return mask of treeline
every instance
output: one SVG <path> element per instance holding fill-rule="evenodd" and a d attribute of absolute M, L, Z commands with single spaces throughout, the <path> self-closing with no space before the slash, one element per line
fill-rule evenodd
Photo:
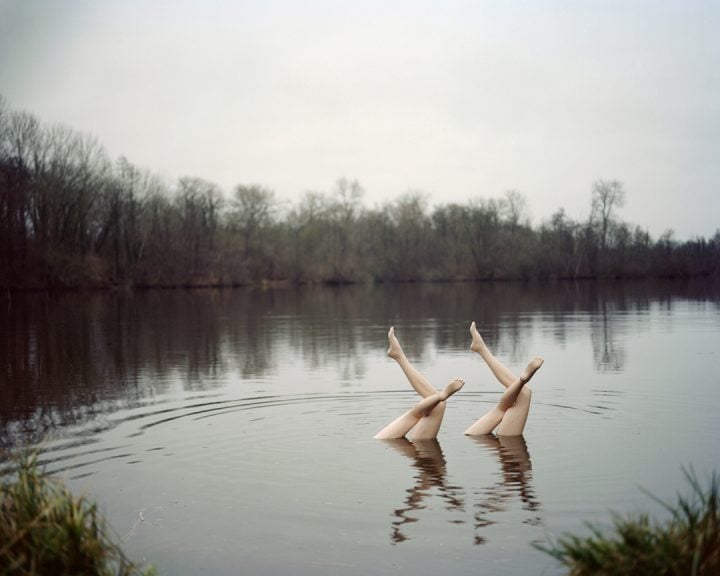
<path fill-rule="evenodd" d="M 655 240 L 641 227 L 622 222 L 617 213 L 626 195 L 621 182 L 598 180 L 591 189 L 588 217 L 576 222 L 560 210 L 538 227 L 530 226 L 523 195 L 508 190 L 502 197 L 428 207 L 426 196 L 412 191 L 376 209 L 363 205 L 363 190 L 358 182 L 340 178 L 331 192 L 306 192 L 295 204 L 278 203 L 272 191 L 260 185 L 238 185 L 228 197 L 218 185 L 196 177 L 182 177 L 172 185 L 121 157 L 113 162 L 96 138 L 59 125 L 45 125 L 29 112 L 11 110 L 0 97 L 0 286 L 11 288 L 134 286 L 205 286 L 240 285 L 267 282 L 316 283 L 623 277 L 660 277 L 716 275 L 720 272 L 720 229 L 711 239 L 699 238 L 678 243 L 669 232 Z"/>

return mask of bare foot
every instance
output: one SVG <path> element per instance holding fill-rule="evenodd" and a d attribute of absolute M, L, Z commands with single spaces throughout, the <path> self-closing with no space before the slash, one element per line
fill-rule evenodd
<path fill-rule="evenodd" d="M 403 356 L 403 351 L 397 338 L 394 333 L 394 327 L 391 327 L 388 333 L 389 347 L 387 351 L 387 355 L 396 360 Z"/>
<path fill-rule="evenodd" d="M 476 327 L 475 321 L 473 321 L 470 327 L 470 331 L 472 338 L 472 342 L 470 348 L 473 352 L 480 353 L 486 349 L 486 345 L 483 340 Z"/>
<path fill-rule="evenodd" d="M 459 391 L 464 386 L 465 382 L 461 378 L 456 378 L 450 382 L 440 394 L 443 398 L 444 401 L 450 396 Z"/>
<path fill-rule="evenodd" d="M 533 376 L 536 371 L 541 367 L 544 362 L 543 358 L 537 357 L 532 359 L 521 373 L 520 375 L 520 379 L 523 383 L 527 383 Z"/>

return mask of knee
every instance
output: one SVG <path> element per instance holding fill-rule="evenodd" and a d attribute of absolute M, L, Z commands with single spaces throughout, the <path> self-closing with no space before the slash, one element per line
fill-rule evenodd
<path fill-rule="evenodd" d="M 444 412 L 446 408 L 446 401 L 442 401 L 436 405 L 429 413 L 430 414 L 436 415 L 436 414 L 440 415 L 444 414 Z"/>
<path fill-rule="evenodd" d="M 426 410 L 423 410 L 421 414 L 418 414 L 422 417 L 427 417 L 431 416 L 436 417 L 443 417 L 446 405 L 446 401 L 442 401 L 438 403 L 438 404 L 431 408 Z"/>

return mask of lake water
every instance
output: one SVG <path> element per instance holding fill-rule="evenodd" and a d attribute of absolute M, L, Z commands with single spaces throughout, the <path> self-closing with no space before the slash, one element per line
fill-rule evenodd
<path fill-rule="evenodd" d="M 720 286 L 697 281 L 660 283 L 446 284 L 262 290 L 155 291 L 118 294 L 17 295 L 0 300 L 0 441 L 5 449 L 32 443 L 49 471 L 62 475 L 73 490 L 96 498 L 130 557 L 154 562 L 161 574 L 453 574 L 561 574 L 559 565 L 532 546 L 571 531 L 585 533 L 585 520 L 608 524 L 610 511 L 665 513 L 641 488 L 667 500 L 686 488 L 682 469 L 691 465 L 702 479 L 720 466 Z M 535 354 L 546 360 L 532 382 L 533 404 L 523 438 L 466 438 L 463 430 L 496 402 L 502 390 L 478 355 L 470 352 L 469 321 L 475 320 L 492 351 L 515 371 Z M 409 358 L 438 388 L 457 375 L 467 380 L 465 388 L 448 401 L 445 421 L 436 442 L 376 441 L 371 436 L 418 400 L 397 365 L 385 355 L 387 327 L 393 324 Z"/>

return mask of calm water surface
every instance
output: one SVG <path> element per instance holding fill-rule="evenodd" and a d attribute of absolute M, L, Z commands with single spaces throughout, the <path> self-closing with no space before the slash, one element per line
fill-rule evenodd
<path fill-rule="evenodd" d="M 682 467 L 692 466 L 702 478 L 719 467 L 717 443 L 720 431 L 720 287 L 707 282 L 686 283 L 437 285 L 258 291 L 253 290 L 140 292 L 129 294 L 26 295 L 0 300 L 0 444 L 7 449 L 32 443 L 49 471 L 62 475 L 73 490 L 96 498 L 132 558 L 151 560 L 162 574 L 430 574 L 560 574 L 557 564 L 531 546 L 570 531 L 583 532 L 586 519 L 607 523 L 610 510 L 664 513 L 639 487 L 669 500 L 684 487 Z M 465 438 L 463 430 L 497 401 L 502 390 L 479 357 L 469 351 L 468 325 L 474 318 L 492 351 L 516 371 L 534 354 L 547 360 L 532 382 L 533 406 L 523 438 Z M 457 375 L 466 379 L 466 387 L 449 401 L 444 425 L 436 442 L 376 441 L 371 436 L 417 400 L 397 365 L 385 356 L 387 327 L 393 324 L 410 360 L 439 388 Z"/>

